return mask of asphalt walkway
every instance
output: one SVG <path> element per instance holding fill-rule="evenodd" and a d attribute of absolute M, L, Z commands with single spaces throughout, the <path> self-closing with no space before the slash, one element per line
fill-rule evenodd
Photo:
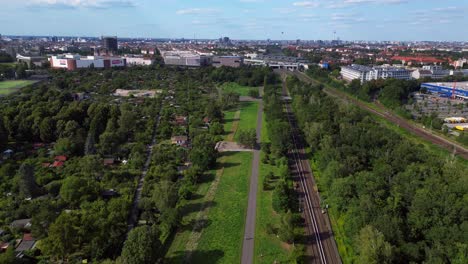
<path fill-rule="evenodd" d="M 262 124 L 263 106 L 263 102 L 259 100 L 257 119 L 256 133 L 257 139 L 257 143 L 253 153 L 252 167 L 250 183 L 250 187 L 248 201 L 247 213 L 245 225 L 244 239 L 243 242 L 241 264 L 249 264 L 253 263 L 254 251 L 254 245 L 256 210 L 257 195 L 258 185 L 260 158 L 260 144 Z"/>

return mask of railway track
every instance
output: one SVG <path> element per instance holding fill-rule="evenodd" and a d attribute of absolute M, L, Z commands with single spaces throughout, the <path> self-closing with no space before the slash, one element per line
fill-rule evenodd
<path fill-rule="evenodd" d="M 289 154 L 289 158 L 292 170 L 295 176 L 295 180 L 298 184 L 299 188 L 300 197 L 302 201 L 301 205 L 303 209 L 303 215 L 306 220 L 307 245 L 308 263 L 335 264 L 340 264 L 342 263 L 338 252 L 329 220 L 327 215 L 322 213 L 319 194 L 314 188 L 315 184 L 305 151 L 303 142 L 300 136 L 296 120 L 290 105 L 286 102 L 284 105 L 287 115 L 287 117 L 293 131 L 291 136 L 294 148 Z M 283 95 L 287 95 L 287 90 L 283 82 Z"/>
<path fill-rule="evenodd" d="M 376 104 L 379 110 L 374 109 L 368 106 L 356 99 L 351 97 L 343 92 L 335 89 L 325 88 L 322 90 L 329 95 L 349 102 L 356 105 L 360 108 L 383 118 L 392 123 L 408 131 L 413 134 L 422 138 L 430 142 L 451 152 L 456 155 L 468 160 L 468 149 L 454 142 L 448 140 L 432 133 L 422 128 L 412 124 L 406 120 L 388 111 L 378 102 Z M 314 84 L 320 84 L 302 73 L 296 72 L 282 72 L 282 74 L 294 75 L 302 81 Z"/>

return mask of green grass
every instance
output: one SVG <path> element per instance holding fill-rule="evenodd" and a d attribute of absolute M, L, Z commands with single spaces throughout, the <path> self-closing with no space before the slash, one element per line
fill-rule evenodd
<path fill-rule="evenodd" d="M 256 129 L 257 121 L 258 107 L 258 103 L 256 102 L 240 102 L 239 105 L 240 109 L 241 109 L 239 125 L 238 130 L 245 130 Z M 237 132 L 234 139 L 237 140 L 239 135 Z"/>
<path fill-rule="evenodd" d="M 229 133 L 231 131 L 234 120 L 234 117 L 237 110 L 237 107 L 236 109 L 232 109 L 225 111 L 224 112 L 224 119 L 225 121 L 224 126 L 225 136 L 226 138 Z"/>
<path fill-rule="evenodd" d="M 19 89 L 34 83 L 34 81 L 22 80 L 17 80 L 13 81 L 0 81 L 0 95 L 7 95 L 12 93 L 18 90 Z"/>
<path fill-rule="evenodd" d="M 210 210 L 208 216 L 209 221 L 208 226 L 204 229 L 198 245 L 197 251 L 193 255 L 191 263 L 240 263 L 247 204 L 248 191 L 252 159 L 252 153 L 248 152 L 229 152 L 224 154 L 224 163 L 222 164 L 225 168 L 215 195 L 213 207 Z"/>
<path fill-rule="evenodd" d="M 280 222 L 281 218 L 272 208 L 272 190 L 267 191 L 263 190 L 263 180 L 271 171 L 276 175 L 280 174 L 279 169 L 275 166 L 261 162 L 259 170 L 259 184 L 257 192 L 257 207 L 256 216 L 255 239 L 254 263 L 274 263 L 275 260 L 281 263 L 285 263 L 289 262 L 289 257 L 290 253 L 288 249 L 285 248 L 280 240 L 276 236 L 267 233 L 266 228 L 268 224 L 272 224 L 274 226 L 278 226 Z M 269 142 L 268 133 L 265 118 L 263 118 L 261 143 Z M 265 155 L 265 154 L 262 150 L 261 155 L 261 161 Z"/>
<path fill-rule="evenodd" d="M 180 252 L 185 252 L 187 242 L 190 236 L 193 229 L 193 224 L 197 219 L 199 211 L 202 209 L 202 206 L 205 201 L 205 196 L 208 191 L 213 179 L 214 179 L 215 171 L 210 171 L 204 175 L 203 180 L 202 178 L 203 183 L 199 184 L 198 188 L 194 194 L 195 199 L 189 200 L 185 204 L 181 206 L 181 216 L 182 214 L 181 224 L 185 228 L 181 228 L 175 235 L 171 243 L 166 255 L 168 259 L 180 257 Z"/>
<path fill-rule="evenodd" d="M 236 83 L 231 82 L 229 83 L 225 83 L 220 87 L 222 91 L 227 92 L 233 92 L 237 93 L 242 96 L 248 96 L 251 89 L 258 89 L 256 88 L 247 86 L 243 86 Z"/>
<path fill-rule="evenodd" d="M 0 66 L 7 66 L 12 67 L 18 64 L 15 62 L 2 62 L 1 64 L 0 62 Z"/>

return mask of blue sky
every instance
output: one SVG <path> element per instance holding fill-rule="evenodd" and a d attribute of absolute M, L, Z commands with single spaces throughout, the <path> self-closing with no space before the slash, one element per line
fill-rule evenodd
<path fill-rule="evenodd" d="M 468 0 L 317 0 L 313 1 L 293 0 L 0 0 L 0 33 L 6 35 L 54 35 L 87 36 L 114 35 L 123 37 L 198 38 L 215 38 L 226 36 L 237 39 L 333 39 L 333 32 L 343 40 L 468 40 Z"/>

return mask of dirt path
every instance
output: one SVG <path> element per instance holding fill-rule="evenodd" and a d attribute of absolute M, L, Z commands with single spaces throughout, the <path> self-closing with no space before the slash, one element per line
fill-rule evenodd
<path fill-rule="evenodd" d="M 227 138 L 227 141 L 234 141 L 234 137 L 237 132 L 239 124 L 240 116 L 241 111 L 239 109 L 235 114 L 233 120 L 234 120 L 232 126 L 231 131 Z"/>

